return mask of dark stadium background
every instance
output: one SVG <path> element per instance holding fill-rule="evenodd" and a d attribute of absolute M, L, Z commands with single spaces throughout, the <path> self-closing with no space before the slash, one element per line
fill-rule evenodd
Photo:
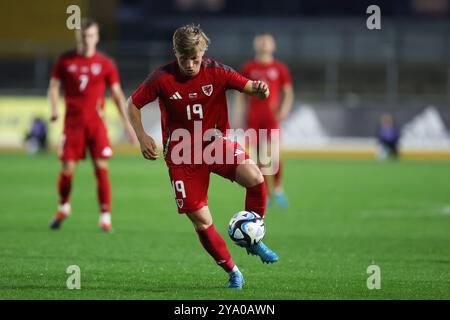
<path fill-rule="evenodd" d="M 68 4 L 80 4 L 82 15 L 95 17 L 101 24 L 102 39 L 100 48 L 115 58 L 120 69 L 123 85 L 128 95 L 142 81 L 151 69 L 171 59 L 171 36 L 175 26 L 191 22 L 200 23 L 214 42 L 207 54 L 236 68 L 252 56 L 252 37 L 261 32 L 272 32 L 278 43 L 277 57 L 288 64 L 292 71 L 297 106 L 301 103 L 312 104 L 321 122 L 330 136 L 373 137 L 380 112 L 392 111 L 401 124 L 405 124 L 426 107 L 431 105 L 437 108 L 446 126 L 450 126 L 450 37 L 449 4 L 447 0 L 343 1 L 320 0 L 314 1 L 265 0 L 255 1 L 222 0 L 84 1 L 45 1 L 2 1 L 0 40 L 0 94 L 45 95 L 51 65 L 59 53 L 73 46 L 73 33 L 63 29 L 67 15 L 64 11 Z M 371 4 L 381 5 L 382 30 L 367 30 L 366 25 L 366 7 Z"/>

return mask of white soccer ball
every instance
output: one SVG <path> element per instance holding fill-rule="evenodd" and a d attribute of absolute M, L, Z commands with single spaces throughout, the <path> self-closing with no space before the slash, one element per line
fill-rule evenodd
<path fill-rule="evenodd" d="M 242 211 L 235 214 L 231 219 L 229 223 L 228 229 L 228 233 L 231 239 L 238 245 L 242 247 L 248 247 L 254 245 L 258 243 L 264 238 L 265 232 L 265 227 L 263 219 L 255 212 L 247 211 Z"/>

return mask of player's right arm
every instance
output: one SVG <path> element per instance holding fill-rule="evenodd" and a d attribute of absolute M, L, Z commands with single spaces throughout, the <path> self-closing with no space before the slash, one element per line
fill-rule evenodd
<path fill-rule="evenodd" d="M 154 71 L 145 82 L 140 85 L 137 90 L 133 92 L 133 93 L 127 102 L 127 113 L 131 124 L 135 132 L 140 145 L 141 152 L 145 159 L 151 160 L 155 160 L 159 157 L 157 152 L 157 148 L 154 139 L 148 135 L 146 133 L 142 124 L 140 109 L 149 103 L 157 99 L 159 91 L 157 81 L 157 71 Z"/>
<path fill-rule="evenodd" d="M 50 120 L 52 121 L 56 121 L 59 116 L 58 109 L 59 91 L 60 93 L 61 82 L 59 79 L 52 77 L 49 84 L 47 95 L 50 102 L 51 112 Z"/>
<path fill-rule="evenodd" d="M 146 134 L 142 124 L 141 115 L 140 109 L 134 104 L 131 97 L 127 100 L 127 110 L 129 119 L 132 126 L 135 132 L 140 145 L 141 152 L 144 157 L 149 160 L 155 160 L 159 157 L 157 152 L 157 148 L 155 142 L 153 138 Z"/>

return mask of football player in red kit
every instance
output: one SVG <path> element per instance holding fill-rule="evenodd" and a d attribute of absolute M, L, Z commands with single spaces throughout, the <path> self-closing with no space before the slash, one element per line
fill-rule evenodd
<path fill-rule="evenodd" d="M 252 81 L 242 76 L 231 68 L 203 55 L 211 42 L 199 27 L 191 24 L 178 28 L 173 35 L 173 44 L 176 60 L 154 70 L 133 94 L 128 101 L 128 114 L 139 141 L 142 154 L 148 161 L 159 158 L 154 139 L 146 134 L 142 125 L 140 109 L 150 102 L 159 99 L 164 150 L 164 157 L 169 170 L 169 175 L 174 192 L 179 213 L 185 213 L 192 222 L 202 244 L 205 249 L 224 270 L 229 273 L 229 288 L 242 288 L 244 281 L 242 274 L 231 258 L 225 242 L 221 235 L 216 231 L 207 201 L 207 197 L 210 176 L 212 172 L 237 183 L 246 188 L 245 210 L 252 211 L 264 218 L 266 195 L 264 180 L 259 168 L 243 151 L 241 146 L 226 137 L 226 132 L 229 127 L 227 109 L 226 90 L 234 89 L 262 99 L 267 99 L 269 92 L 267 85 L 261 81 Z M 263 262 L 272 263 L 278 261 L 278 256 L 260 241 L 258 244 L 247 248 L 248 253 L 259 256 Z M 209 163 L 204 158 L 204 152 L 212 145 L 218 153 L 231 154 L 231 161 L 216 161 Z M 215 139 L 211 142 L 203 138 L 207 131 L 214 132 Z M 186 146 L 186 140 L 193 135 L 193 139 L 189 141 L 181 156 L 180 145 Z"/>
<path fill-rule="evenodd" d="M 72 179 L 77 161 L 85 158 L 87 148 L 92 158 L 97 184 L 97 191 L 101 214 L 98 225 L 105 231 L 111 231 L 111 190 L 109 178 L 107 159 L 111 157 L 113 153 L 107 134 L 105 123 L 103 118 L 105 89 L 109 88 L 131 142 L 135 140 L 133 130 L 126 117 L 126 100 L 120 85 L 118 70 L 112 59 L 96 50 L 96 46 L 99 40 L 99 27 L 97 23 L 89 19 L 83 19 L 80 30 L 76 30 L 76 49 L 65 53 L 60 57 L 53 67 L 48 92 L 51 108 L 51 121 L 59 119 L 58 107 L 59 91 L 63 87 L 66 108 L 63 134 L 59 151 L 59 156 L 62 166 L 58 181 L 59 205 L 54 219 L 49 226 L 53 229 L 58 229 L 65 218 L 70 215 L 71 211 L 69 199 L 72 186 Z"/>
<path fill-rule="evenodd" d="M 293 104 L 293 91 L 290 73 L 287 67 L 282 63 L 274 58 L 275 44 L 274 38 L 269 34 L 262 34 L 255 37 L 254 42 L 254 47 L 256 54 L 255 59 L 245 63 L 242 69 L 242 74 L 250 79 L 260 79 L 264 81 L 268 84 L 271 94 L 268 99 L 262 100 L 251 97 L 247 98 L 248 106 L 244 126 L 256 130 L 267 129 L 270 137 L 270 129 L 280 129 L 280 125 L 287 117 Z M 283 191 L 281 180 L 282 166 L 281 160 L 279 160 L 278 169 L 273 176 L 273 183 L 269 183 L 269 176 L 265 176 L 266 185 L 268 196 L 268 203 L 270 203 L 270 185 L 273 185 L 275 199 L 280 206 L 285 208 L 288 204 L 287 199 Z M 242 128 L 243 108 L 246 101 L 245 97 L 241 94 L 237 94 L 233 119 L 234 125 L 238 128 Z M 275 143 L 279 145 L 279 139 L 274 138 L 269 140 L 270 143 Z M 258 142 L 257 148 L 264 148 L 263 155 L 267 147 Z"/>

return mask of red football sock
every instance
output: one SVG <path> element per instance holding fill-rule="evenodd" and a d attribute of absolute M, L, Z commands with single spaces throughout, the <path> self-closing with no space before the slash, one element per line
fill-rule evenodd
<path fill-rule="evenodd" d="M 111 188 L 109 178 L 108 169 L 104 168 L 96 168 L 95 173 L 97 181 L 97 191 L 98 199 L 100 206 L 101 212 L 111 212 Z"/>
<path fill-rule="evenodd" d="M 249 211 L 253 211 L 259 214 L 263 218 L 264 218 L 266 207 L 266 199 L 267 195 L 266 192 L 266 188 L 265 181 L 255 186 L 248 188 L 247 189 L 246 195 L 245 210 Z"/>
<path fill-rule="evenodd" d="M 61 172 L 58 179 L 58 191 L 60 199 L 60 204 L 64 204 L 69 202 L 69 198 L 71 189 L 72 181 L 72 175 L 70 174 L 65 174 Z"/>
<path fill-rule="evenodd" d="M 281 189 L 281 181 L 282 163 L 280 159 L 279 164 L 279 168 L 277 172 L 274 176 L 274 189 L 277 190 Z"/>
<path fill-rule="evenodd" d="M 198 234 L 201 243 L 208 253 L 213 257 L 217 264 L 223 268 L 227 272 L 231 271 L 235 265 L 231 257 L 225 242 L 221 235 L 217 232 L 213 224 L 206 229 L 202 230 L 196 230 Z"/>

